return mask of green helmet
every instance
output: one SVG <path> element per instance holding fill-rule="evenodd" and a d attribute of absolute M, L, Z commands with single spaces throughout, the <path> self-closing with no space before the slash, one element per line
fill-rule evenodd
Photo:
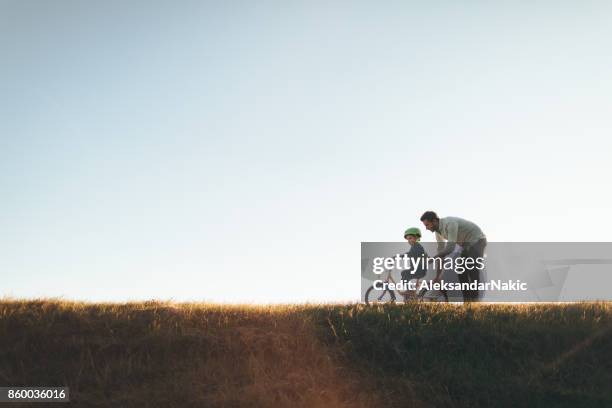
<path fill-rule="evenodd" d="M 406 230 L 404 234 L 404 238 L 409 235 L 413 235 L 417 237 L 417 238 L 421 238 L 421 233 L 420 229 L 415 227 L 411 227 Z"/>

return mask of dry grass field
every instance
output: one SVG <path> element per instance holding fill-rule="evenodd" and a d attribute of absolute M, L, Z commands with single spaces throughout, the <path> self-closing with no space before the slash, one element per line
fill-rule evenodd
<path fill-rule="evenodd" d="M 191 303 L 151 302 L 116 304 L 85 303 L 55 300 L 4 300 L 0 302 L 0 384 L 15 386 L 70 386 L 71 407 L 382 407 L 612 406 L 612 303 L 591 303 L 560 305 L 482 305 L 460 306 L 437 304 L 390 305 L 371 307 L 357 304 L 342 305 L 233 306 Z"/>

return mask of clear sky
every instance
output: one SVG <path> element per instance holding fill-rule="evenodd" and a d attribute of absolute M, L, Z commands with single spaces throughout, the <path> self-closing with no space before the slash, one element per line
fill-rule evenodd
<path fill-rule="evenodd" d="M 159 299 L 258 302 L 331 301 L 357 300 L 360 292 L 360 241 L 401 241 L 404 228 L 416 225 L 425 209 L 478 222 L 491 241 L 610 241 L 612 153 L 612 3 L 583 1 L 447 2 L 273 1 L 0 1 L 0 295 L 19 297 L 48 296 L 94 300 Z"/>

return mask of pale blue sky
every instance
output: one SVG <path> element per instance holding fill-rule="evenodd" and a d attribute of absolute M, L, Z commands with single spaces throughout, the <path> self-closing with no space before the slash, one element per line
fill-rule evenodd
<path fill-rule="evenodd" d="M 417 225 L 424 209 L 477 221 L 491 241 L 610 241 L 612 114 L 612 5 L 608 2 L 382 2 L 0 1 L 0 296 L 52 296 L 96 300 L 153 299 L 274 302 L 358 300 L 360 288 L 360 241 L 399 241 L 406 226 Z"/>

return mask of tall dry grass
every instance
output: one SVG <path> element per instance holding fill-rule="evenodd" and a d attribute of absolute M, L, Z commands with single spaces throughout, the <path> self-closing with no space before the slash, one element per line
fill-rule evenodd
<path fill-rule="evenodd" d="M 16 386 L 70 386 L 72 406 L 95 407 L 494 407 L 534 406 L 539 407 L 612 406 L 612 303 L 536 305 L 469 305 L 415 304 L 368 307 L 359 305 L 245 306 L 160 302 L 100 304 L 52 300 L 6 300 L 0 301 L 0 384 Z"/>
<path fill-rule="evenodd" d="M 202 304 L 174 304 L 167 302 L 154 302 L 119 304 L 93 304 L 63 301 L 36 300 L 32 301 L 5 301 L 0 304 L 0 381 L 6 385 L 21 386 L 70 386 L 72 404 L 76 406 L 243 407 L 268 407 L 285 406 L 308 407 L 378 407 L 376 396 L 368 390 L 367 373 L 354 370 L 341 362 L 341 356 L 320 340 L 313 317 L 305 312 L 307 307 L 286 307 L 225 306 Z"/>

